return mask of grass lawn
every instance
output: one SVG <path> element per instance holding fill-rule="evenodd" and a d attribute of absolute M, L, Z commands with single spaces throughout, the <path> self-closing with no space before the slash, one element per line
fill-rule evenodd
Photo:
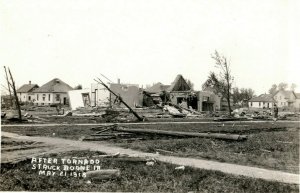
<path fill-rule="evenodd" d="M 200 138 L 179 138 L 156 136 L 137 135 L 138 138 L 143 138 L 143 140 L 129 140 L 121 138 L 106 140 L 108 142 L 122 147 L 136 149 L 141 151 L 154 153 L 159 149 L 174 152 L 164 154 L 187 157 L 199 158 L 239 164 L 266 168 L 285 171 L 293 173 L 299 173 L 299 123 L 278 123 L 272 124 L 272 122 L 266 123 L 237 122 L 235 125 L 231 123 L 215 123 L 211 123 L 175 124 L 143 125 L 125 125 L 129 128 L 134 128 L 155 129 L 194 132 L 215 132 L 226 133 L 245 134 L 249 136 L 247 140 L 242 142 Z M 72 139 L 77 140 L 83 136 L 88 136 L 95 132 L 90 129 L 96 126 L 76 126 L 71 125 L 67 126 L 43 127 L 3 127 L 2 131 L 14 132 L 25 135 L 32 135 L 49 136 L 53 137 L 54 132 L 56 137 Z"/>
<path fill-rule="evenodd" d="M 36 170 L 32 170 L 30 160 L 19 163 L 15 165 L 1 164 L 0 191 L 89 191 L 99 192 L 109 191 L 154 192 L 186 192 L 190 191 L 211 192 L 261 192 L 265 193 L 270 192 L 299 192 L 298 185 L 293 185 L 267 181 L 259 179 L 255 179 L 239 176 L 228 175 L 220 172 L 210 171 L 186 167 L 185 170 L 176 170 L 174 165 L 162 163 L 157 163 L 153 166 L 146 166 L 144 162 L 126 162 L 115 159 L 111 159 L 101 158 L 101 169 L 120 169 L 121 173 L 120 178 L 112 180 L 106 180 L 96 183 L 87 184 L 84 178 L 52 176 L 38 176 Z M 88 158 L 101 154 L 101 152 L 76 151 L 50 155 L 51 158 L 58 158 L 83 157 Z"/>

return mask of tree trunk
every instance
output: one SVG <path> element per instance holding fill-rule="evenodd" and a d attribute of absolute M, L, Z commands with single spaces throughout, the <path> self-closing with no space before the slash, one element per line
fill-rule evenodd
<path fill-rule="evenodd" d="M 230 98 L 230 94 L 229 87 L 228 85 L 227 94 L 227 98 L 228 106 L 229 114 L 231 117 L 231 109 Z"/>

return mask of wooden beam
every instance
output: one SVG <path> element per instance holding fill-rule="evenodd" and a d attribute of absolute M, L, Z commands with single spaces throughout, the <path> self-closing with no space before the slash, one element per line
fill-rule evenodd
<path fill-rule="evenodd" d="M 244 135 L 230 134 L 212 133 L 204 133 L 186 132 L 171 131 L 163 130 L 159 130 L 141 129 L 136 129 L 120 128 L 122 127 L 114 129 L 117 131 L 132 133 L 146 134 L 163 135 L 173 136 L 184 137 L 200 137 L 211 138 L 229 140 L 234 140 L 239 141 L 246 140 L 248 136 Z"/>
<path fill-rule="evenodd" d="M 123 97 L 121 97 L 111 90 L 105 83 L 101 81 L 102 80 L 98 78 L 99 81 L 95 80 L 97 82 L 104 86 L 107 90 L 117 97 L 119 98 L 120 102 L 122 102 L 129 110 L 139 121 L 143 121 L 143 118 L 141 118 L 129 105 L 121 98 Z"/>
<path fill-rule="evenodd" d="M 14 93 L 16 104 L 16 105 L 18 112 L 19 120 L 21 121 L 22 119 L 21 110 L 17 94 L 15 86 L 15 83 L 13 77 L 9 68 L 8 69 L 10 76 L 12 84 L 12 88 Z"/>

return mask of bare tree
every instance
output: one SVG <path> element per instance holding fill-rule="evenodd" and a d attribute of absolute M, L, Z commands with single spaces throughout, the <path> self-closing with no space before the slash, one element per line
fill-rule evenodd
<path fill-rule="evenodd" d="M 216 50 L 215 52 L 212 56 L 216 63 L 216 67 L 220 69 L 219 76 L 218 76 L 213 72 L 211 72 L 207 80 L 203 85 L 204 89 L 206 87 L 212 87 L 217 92 L 221 92 L 222 96 L 226 98 L 228 105 L 229 116 L 230 114 L 231 116 L 231 106 L 230 102 L 231 96 L 231 90 L 234 77 L 231 74 L 230 65 L 227 60 L 226 56 L 220 55 Z"/>

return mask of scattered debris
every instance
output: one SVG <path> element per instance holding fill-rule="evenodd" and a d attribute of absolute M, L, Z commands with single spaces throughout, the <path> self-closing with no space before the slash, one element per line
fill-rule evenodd
<path fill-rule="evenodd" d="M 118 100 L 126 106 L 129 110 L 129 112 L 131 112 L 139 121 L 143 121 L 144 119 L 137 114 L 122 98 L 120 95 L 118 95 L 109 88 L 102 80 L 98 78 L 99 81 L 95 80 L 97 82 L 104 86 L 108 91 L 118 98 Z"/>
<path fill-rule="evenodd" d="M 87 171 L 86 174 L 86 179 L 91 181 L 92 182 L 101 182 L 103 180 L 115 179 L 119 177 L 121 174 L 120 170 L 118 169 L 105 169 L 107 170 L 100 169 L 102 170 L 91 171 Z"/>
<path fill-rule="evenodd" d="M 262 151 L 269 153 L 271 153 L 271 151 L 264 149 L 259 149 Z"/>
<path fill-rule="evenodd" d="M 175 170 L 185 170 L 185 166 L 177 166 L 179 167 L 175 167 Z"/>
<path fill-rule="evenodd" d="M 5 112 L 1 112 L 1 118 L 3 118 L 7 115 L 6 114 Z"/>
<path fill-rule="evenodd" d="M 72 112 L 70 111 L 65 111 L 67 112 L 63 115 L 66 116 L 72 116 Z"/>
<path fill-rule="evenodd" d="M 157 149 L 155 150 L 159 152 L 166 153 L 173 154 L 174 152 L 161 149 Z"/>

